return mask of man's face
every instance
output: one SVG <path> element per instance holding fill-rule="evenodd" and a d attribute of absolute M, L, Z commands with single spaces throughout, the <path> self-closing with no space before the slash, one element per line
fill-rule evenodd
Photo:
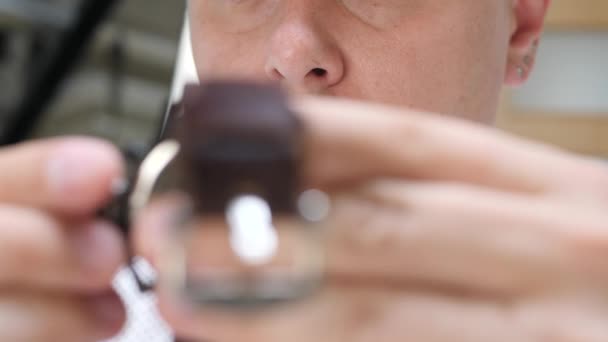
<path fill-rule="evenodd" d="M 205 0 L 190 0 L 190 13 L 194 56 L 201 79 L 230 77 L 281 81 L 296 91 L 333 96 L 339 96 L 406 106 L 435 112 L 458 115 L 489 123 L 495 114 L 500 89 L 505 78 L 513 25 L 512 1 L 502 0 Z"/>

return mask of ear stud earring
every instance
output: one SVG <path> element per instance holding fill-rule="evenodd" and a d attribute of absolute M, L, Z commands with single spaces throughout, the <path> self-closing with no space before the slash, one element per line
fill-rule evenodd
<path fill-rule="evenodd" d="M 517 73 L 519 78 L 523 78 L 525 75 L 525 69 L 523 67 L 519 66 L 518 68 L 517 66 Z"/>

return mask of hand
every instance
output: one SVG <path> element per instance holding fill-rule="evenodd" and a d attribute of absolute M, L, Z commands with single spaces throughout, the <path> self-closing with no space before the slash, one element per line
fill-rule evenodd
<path fill-rule="evenodd" d="M 107 144 L 83 138 L 71 138 L 32 142 L 12 147 L 0 149 L 0 341 L 97 341 L 115 334 L 123 324 L 125 313 L 119 298 L 111 290 L 112 277 L 125 258 L 121 238 L 117 229 L 106 222 L 95 219 L 95 213 L 110 198 L 112 182 L 121 177 L 122 163 L 119 154 Z"/>
<path fill-rule="evenodd" d="M 169 323 L 182 337 L 220 341 L 555 341 L 608 341 L 608 167 L 597 161 L 571 155 L 549 147 L 524 141 L 499 132 L 454 119 L 381 106 L 329 99 L 306 99 L 293 104 L 308 125 L 310 135 L 307 168 L 308 182 L 333 194 L 334 206 L 328 234 L 329 269 L 327 286 L 316 296 L 305 302 L 254 315 L 239 315 L 194 308 L 177 301 L 160 285 L 160 309 Z M 158 223 L 165 220 L 172 198 L 164 198 L 153 204 L 139 219 L 136 241 L 141 253 L 155 263 L 168 234 Z"/>

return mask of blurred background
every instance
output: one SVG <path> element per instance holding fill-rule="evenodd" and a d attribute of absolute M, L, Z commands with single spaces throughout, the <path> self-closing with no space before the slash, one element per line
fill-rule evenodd
<path fill-rule="evenodd" d="M 27 129 L 28 137 L 52 136 L 61 133 L 73 133 L 97 135 L 114 141 L 128 153 L 141 153 L 154 137 L 166 109 L 185 8 L 184 1 L 150 0 L 102 1 L 80 0 L 0 0 L 0 109 L 0 131 L 11 134 L 19 127 L 32 126 Z M 33 124 L 33 117 L 26 123 L 16 112 L 32 104 L 49 95 L 31 91 L 41 83 L 57 86 L 56 95 L 41 112 L 42 120 Z M 83 48 L 82 57 L 67 81 L 55 85 L 53 73 L 63 72 L 66 66 L 57 64 L 57 56 L 74 59 L 72 49 Z M 81 47 L 83 27 L 95 25 L 88 44 Z M 80 25 L 80 32 L 74 29 Z"/>
<path fill-rule="evenodd" d="M 563 147 L 576 152 L 608 159 L 608 0 L 554 0 L 547 21 L 546 32 L 541 42 L 535 69 L 529 82 L 521 89 L 505 89 L 498 122 L 500 127 L 517 134 Z"/>

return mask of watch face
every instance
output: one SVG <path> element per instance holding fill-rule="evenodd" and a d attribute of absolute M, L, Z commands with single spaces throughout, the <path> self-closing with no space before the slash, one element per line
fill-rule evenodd
<path fill-rule="evenodd" d="M 321 230 L 302 218 L 299 214 L 287 215 L 274 215 L 266 201 L 261 197 L 250 194 L 244 194 L 234 198 L 224 214 L 198 213 L 187 209 L 170 229 L 174 232 L 171 246 L 165 252 L 162 265 L 165 279 L 160 279 L 170 286 L 177 295 L 189 302 L 206 308 L 217 307 L 227 309 L 258 309 L 307 297 L 321 284 L 324 268 L 324 254 Z"/>
<path fill-rule="evenodd" d="M 300 169 L 302 154 L 301 143 L 305 128 L 288 108 L 286 95 L 276 86 L 244 82 L 214 81 L 188 87 L 185 92 L 180 115 L 170 123 L 170 140 L 160 145 L 159 152 L 165 144 L 178 143 L 179 150 L 164 176 L 176 178 L 178 185 L 169 191 L 180 193 L 181 202 L 172 202 L 173 219 L 165 229 L 172 232 L 171 246 L 165 253 L 161 263 L 165 277 L 162 281 L 170 285 L 174 291 L 188 301 L 208 307 L 214 305 L 230 308 L 255 308 L 305 297 L 319 286 L 324 272 L 324 252 L 319 229 L 313 226 L 323 217 L 317 215 L 316 220 L 310 215 L 313 202 L 328 206 L 328 201 L 322 202 L 308 192 L 301 194 Z M 147 172 L 144 174 L 159 174 L 158 170 Z M 156 160 L 156 150 L 149 157 Z"/>

